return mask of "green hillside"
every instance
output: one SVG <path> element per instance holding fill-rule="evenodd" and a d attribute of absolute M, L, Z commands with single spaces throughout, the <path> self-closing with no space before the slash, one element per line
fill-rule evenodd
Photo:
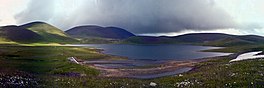
<path fill-rule="evenodd" d="M 39 42 L 44 40 L 41 36 L 34 32 L 26 29 L 22 27 L 18 26 L 11 25 L 13 26 L 8 26 L 0 27 L 0 39 L 1 43 L 13 43 L 17 42 L 20 43 L 24 43 Z"/>
<path fill-rule="evenodd" d="M 133 36 L 135 37 L 131 37 L 127 39 L 122 41 L 121 43 L 130 44 L 174 44 L 178 42 L 175 41 L 171 39 L 173 38 L 165 37 L 160 37 L 146 36 Z"/>
<path fill-rule="evenodd" d="M 197 45 L 216 46 L 222 46 L 224 47 L 229 46 L 246 45 L 250 45 L 254 44 L 256 45 L 260 44 L 264 44 L 264 37 L 260 36 L 252 35 L 245 35 L 241 36 L 237 35 L 232 35 L 217 33 L 196 33 L 192 34 L 188 34 L 171 37 L 162 36 L 162 37 L 144 36 L 139 36 L 131 37 L 127 39 L 122 41 L 121 43 L 136 44 L 192 44 Z"/>
<path fill-rule="evenodd" d="M 53 43 L 75 43 L 80 41 L 70 37 L 65 33 L 59 29 L 49 24 L 42 22 L 33 22 L 31 23 L 26 24 L 19 26 L 14 25 L 4 26 L 0 27 L 0 44 L 27 44 L 36 43 L 40 44 Z"/>
<path fill-rule="evenodd" d="M 78 38 L 98 38 L 115 39 L 119 39 L 119 40 L 123 39 L 127 39 L 127 38 L 135 36 L 134 34 L 124 29 L 116 27 L 103 27 L 91 25 L 86 25 L 88 26 L 78 26 L 70 29 L 66 31 L 70 36 Z"/>
<path fill-rule="evenodd" d="M 26 29 L 30 30 L 38 34 L 44 38 L 46 40 L 43 42 L 50 42 L 63 43 L 76 42 L 78 41 L 70 37 L 65 33 L 61 30 L 49 24 L 42 22 L 35 22 L 27 24 L 20 26 Z"/>

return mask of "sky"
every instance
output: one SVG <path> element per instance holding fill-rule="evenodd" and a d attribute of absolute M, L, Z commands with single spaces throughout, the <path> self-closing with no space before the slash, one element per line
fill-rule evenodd
<path fill-rule="evenodd" d="M 172 36 L 189 33 L 199 33 L 203 32 L 210 33 L 224 33 L 240 35 L 252 34 L 264 36 L 264 0 L 0 0 L 0 26 L 11 25 L 19 25 L 36 21 L 42 21 L 54 25 L 64 31 L 76 26 L 86 25 L 113 26 L 122 28 L 139 35 L 164 36 Z"/>

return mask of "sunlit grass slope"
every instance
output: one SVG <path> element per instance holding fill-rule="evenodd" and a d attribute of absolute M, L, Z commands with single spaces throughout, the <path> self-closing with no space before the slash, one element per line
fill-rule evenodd
<path fill-rule="evenodd" d="M 29 23 L 21 26 L 36 33 L 43 37 L 45 40 L 45 42 L 56 42 L 63 43 L 74 42 L 78 41 L 70 37 L 65 33 L 61 30 L 49 24 L 42 22 L 31 22 L 33 23 Z"/>

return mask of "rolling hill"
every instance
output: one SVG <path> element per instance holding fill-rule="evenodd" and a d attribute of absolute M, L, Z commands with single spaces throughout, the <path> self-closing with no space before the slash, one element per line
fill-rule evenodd
<path fill-rule="evenodd" d="M 121 43 L 136 44 L 173 44 L 177 42 L 173 40 L 172 39 L 172 38 L 164 36 L 165 37 L 161 37 L 147 36 L 133 36 L 135 37 L 131 37 L 122 41 Z"/>
<path fill-rule="evenodd" d="M 43 41 L 43 38 L 41 36 L 36 33 L 31 31 L 19 26 L 3 26 L 5 27 L 0 27 L 0 34 L 1 42 L 24 42 L 22 43 L 36 42 Z"/>
<path fill-rule="evenodd" d="M 59 29 L 53 26 L 43 22 L 34 22 L 26 24 L 19 26 L 12 25 L 10 26 L 6 26 L 0 27 L 0 42 L 10 42 L 27 43 L 64 43 L 75 42 L 78 40 L 74 40 L 76 39 L 70 37 L 65 33 Z"/>
<path fill-rule="evenodd" d="M 123 43 L 142 44 L 191 44 L 199 45 L 218 46 L 230 46 L 241 45 L 260 44 L 264 44 L 264 37 L 255 35 L 245 35 L 241 36 L 237 35 L 233 35 L 218 33 L 195 33 L 191 34 L 188 34 L 171 37 L 167 37 L 163 36 L 159 37 L 147 36 L 138 36 L 129 38 L 121 42 Z"/>
<path fill-rule="evenodd" d="M 66 33 L 59 29 L 49 24 L 42 22 L 34 22 L 30 23 L 22 25 L 20 26 L 26 29 L 30 30 L 38 34 L 43 37 L 45 41 L 43 42 L 53 42 L 62 43 L 75 42 L 77 41 L 66 34 Z"/>
<path fill-rule="evenodd" d="M 102 43 L 114 43 L 137 44 L 193 44 L 197 45 L 218 46 L 230 46 L 243 45 L 260 44 L 264 44 L 264 37 L 255 35 L 233 35 L 218 33 L 193 33 L 170 37 L 164 36 L 157 37 L 149 36 L 136 36 L 130 32 L 126 31 L 125 29 L 114 27 L 87 26 L 80 26 L 70 29 L 65 32 L 49 24 L 42 22 L 34 22 L 18 26 L 13 25 L 0 27 L 0 43 L 6 42 L 29 43 Z M 76 40 L 76 38 L 80 40 Z"/>
<path fill-rule="evenodd" d="M 192 43 L 204 43 L 208 42 L 215 41 L 228 38 L 234 38 L 235 36 L 236 35 L 231 35 L 219 33 L 193 33 L 189 34 L 186 34 L 172 37 L 170 37 L 174 39 L 174 41 Z"/>
<path fill-rule="evenodd" d="M 135 35 L 130 32 L 126 31 L 125 29 L 114 27 L 103 27 L 91 25 L 89 26 L 81 26 L 75 27 L 66 31 L 66 33 L 73 37 L 78 38 L 100 38 L 117 39 L 126 39 L 130 37 L 135 36 Z"/>

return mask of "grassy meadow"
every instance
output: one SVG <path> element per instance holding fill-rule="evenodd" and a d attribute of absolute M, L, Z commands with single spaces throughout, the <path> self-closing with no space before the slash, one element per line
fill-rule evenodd
<path fill-rule="evenodd" d="M 260 59 L 229 63 L 229 62 L 233 57 L 228 56 L 224 57 L 216 57 L 209 61 L 197 64 L 193 70 L 189 72 L 173 76 L 151 79 L 140 79 L 118 78 L 105 78 L 99 77 L 100 71 L 94 69 L 87 66 L 75 64 L 68 61 L 67 58 L 73 56 L 85 60 L 97 60 L 102 59 L 106 60 L 121 59 L 125 59 L 125 58 L 107 55 L 97 52 L 101 50 L 89 48 L 74 47 L 58 46 L 48 46 L 36 44 L 37 45 L 27 46 L 18 45 L 10 46 L 0 46 L 0 87 L 43 87 L 48 88 L 52 87 L 69 88 L 137 88 L 152 88 L 149 84 L 153 82 L 157 83 L 157 88 L 164 88 L 187 87 L 193 88 L 200 87 L 220 87 L 218 88 L 227 87 L 264 87 L 264 60 Z M 237 47 L 224 48 L 217 51 L 221 51 L 238 52 L 234 50 L 247 50 L 264 49 L 263 46 L 254 46 L 250 47 Z"/>

